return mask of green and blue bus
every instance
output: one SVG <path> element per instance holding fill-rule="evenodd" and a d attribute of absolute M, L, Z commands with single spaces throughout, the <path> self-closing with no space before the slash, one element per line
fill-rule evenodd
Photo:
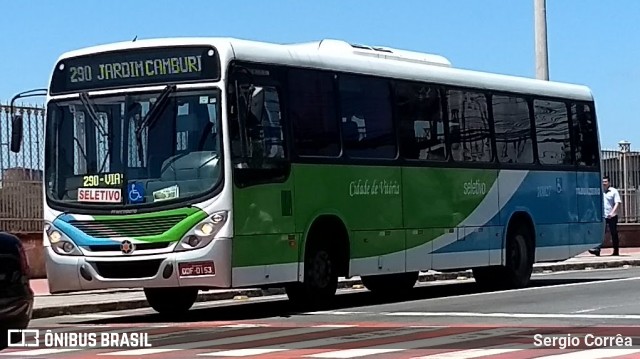
<path fill-rule="evenodd" d="M 594 100 L 589 87 L 460 69 L 442 56 L 328 40 L 297 44 L 276 44 L 227 38 L 173 38 L 116 43 L 68 52 L 61 56 L 53 69 L 47 95 L 44 184 L 44 238 L 47 278 L 52 293 L 122 287 L 143 288 L 150 305 L 161 314 L 189 311 L 200 291 L 214 288 L 285 287 L 290 300 L 310 307 L 327 302 L 336 294 L 339 278 L 359 276 L 367 289 L 379 293 L 408 291 L 415 285 L 420 271 L 471 270 L 480 285 L 517 289 L 528 285 L 535 262 L 565 260 L 600 243 L 604 235 L 599 140 Z"/>

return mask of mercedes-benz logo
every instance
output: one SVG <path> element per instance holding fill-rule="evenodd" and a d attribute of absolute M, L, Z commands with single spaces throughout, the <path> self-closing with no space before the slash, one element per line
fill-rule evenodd
<path fill-rule="evenodd" d="M 124 240 L 121 244 L 120 248 L 123 254 L 130 254 L 134 251 L 135 247 L 133 243 L 128 240 Z"/>

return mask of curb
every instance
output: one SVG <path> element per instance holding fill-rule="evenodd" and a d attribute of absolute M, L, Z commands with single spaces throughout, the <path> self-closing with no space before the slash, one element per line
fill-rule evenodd
<path fill-rule="evenodd" d="M 62 305 L 60 306 L 33 308 L 32 319 L 38 319 L 66 315 L 90 314 L 104 312 L 146 308 L 150 306 L 145 298 L 124 301 L 92 303 L 68 306 Z M 533 274 L 579 270 L 587 270 L 609 268 L 623 268 L 640 266 L 640 259 L 610 261 L 543 264 L 534 265 Z M 284 295 L 286 291 L 282 288 L 272 288 L 270 289 L 243 289 L 212 293 L 204 292 L 200 293 L 196 302 L 204 302 L 235 299 L 239 300 L 257 297 Z M 471 270 L 466 271 L 421 273 L 417 282 L 426 282 L 446 280 L 461 280 L 473 278 L 473 274 Z M 362 281 L 357 277 L 341 280 L 338 284 L 338 289 L 362 288 Z"/>

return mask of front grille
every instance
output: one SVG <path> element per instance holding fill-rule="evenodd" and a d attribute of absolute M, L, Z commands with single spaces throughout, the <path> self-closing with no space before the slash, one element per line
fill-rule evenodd
<path fill-rule="evenodd" d="M 186 218 L 187 214 L 176 215 L 161 217 L 116 220 L 70 221 L 69 223 L 90 236 L 97 237 L 135 237 L 161 235 Z"/>
<path fill-rule="evenodd" d="M 142 250 L 147 250 L 160 249 L 167 248 L 172 242 L 161 242 L 159 243 L 143 243 L 135 244 L 135 251 Z M 88 249 L 93 252 L 121 251 L 119 243 L 114 245 L 92 245 L 88 246 Z"/>
<path fill-rule="evenodd" d="M 115 279 L 138 278 L 147 278 L 155 276 L 158 272 L 162 259 L 155 259 L 151 260 L 128 261 L 108 262 L 95 262 L 91 263 L 101 277 Z"/>

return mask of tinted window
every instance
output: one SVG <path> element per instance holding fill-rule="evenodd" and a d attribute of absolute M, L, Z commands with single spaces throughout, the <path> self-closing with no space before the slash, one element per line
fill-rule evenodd
<path fill-rule="evenodd" d="M 481 93 L 453 91 L 448 91 L 447 95 L 449 114 L 449 122 L 451 142 L 451 152 L 454 160 L 459 161 L 484 162 L 488 162 L 492 160 L 491 140 L 487 109 L 486 96 Z"/>
<path fill-rule="evenodd" d="M 446 160 L 447 156 L 441 103 L 438 89 L 418 84 L 401 83 L 396 88 L 395 98 L 400 136 L 400 142 L 402 157 L 409 159 L 432 160 Z"/>
<path fill-rule="evenodd" d="M 599 159 L 597 129 L 595 121 L 595 115 L 587 104 L 571 104 L 573 134 L 576 160 L 576 164 L 583 166 L 597 166 Z"/>
<path fill-rule="evenodd" d="M 350 157 L 367 158 L 395 158 L 396 154 L 395 136 L 393 127 L 389 83 L 385 80 L 352 76 L 340 76 L 340 107 L 342 132 L 345 154 Z"/>
<path fill-rule="evenodd" d="M 280 97 L 276 88 L 271 86 L 255 86 L 250 97 L 246 85 L 242 85 L 240 115 L 244 122 L 244 127 L 238 127 L 235 121 L 230 121 L 231 125 L 230 134 L 232 141 L 232 155 L 241 162 L 248 161 L 244 165 L 254 168 L 269 168 L 273 165 L 272 159 L 284 159 L 285 157 L 280 105 Z M 248 112 L 245 113 L 247 97 L 251 99 Z"/>
<path fill-rule="evenodd" d="M 552 101 L 534 100 L 534 112 L 538 152 L 539 160 L 541 164 L 549 165 L 566 164 L 571 164 L 571 151 L 567 108 L 565 103 Z"/>
<path fill-rule="evenodd" d="M 528 164 L 533 163 L 534 158 L 533 153 L 533 144 L 531 132 L 531 125 L 528 102 L 523 98 L 497 95 L 492 97 L 493 114 L 496 142 L 496 148 L 498 160 L 502 163 L 524 163 Z"/>
<path fill-rule="evenodd" d="M 297 153 L 302 156 L 338 156 L 340 152 L 340 136 L 333 95 L 333 75 L 329 74 L 305 70 L 291 70 L 289 74 L 289 91 L 290 113 L 292 119 L 295 136 L 294 145 Z"/>

